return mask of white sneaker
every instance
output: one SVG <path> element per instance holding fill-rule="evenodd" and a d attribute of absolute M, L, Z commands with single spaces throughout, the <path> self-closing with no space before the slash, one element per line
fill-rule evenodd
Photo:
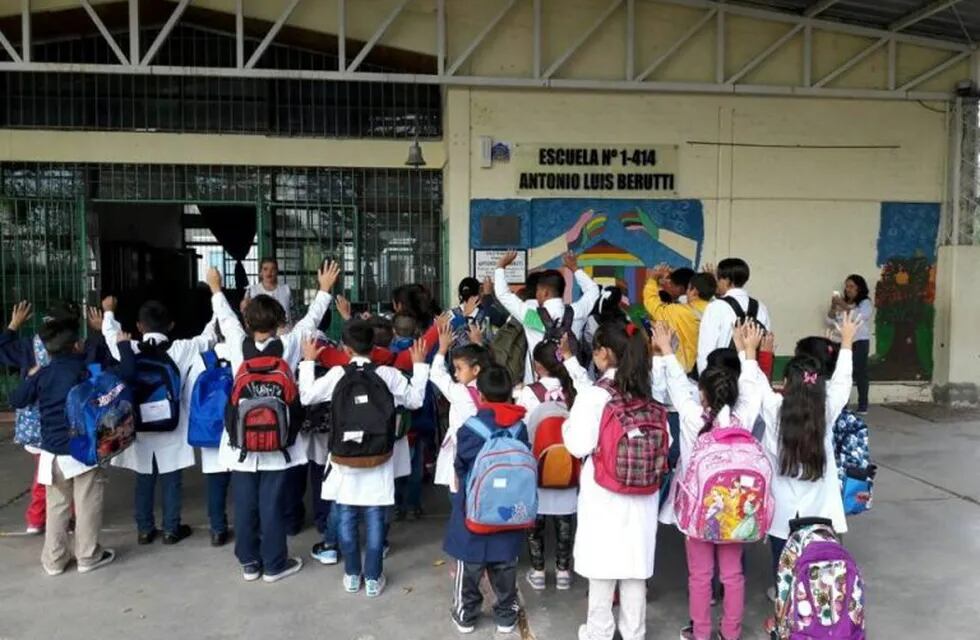
<path fill-rule="evenodd" d="M 777 599 L 777 596 L 775 587 L 770 587 L 766 589 L 766 594 L 767 598 L 770 602 L 775 603 Z"/>
<path fill-rule="evenodd" d="M 45 531 L 44 527 L 27 526 L 25 530 L 25 535 L 42 535 Z"/>
<path fill-rule="evenodd" d="M 455 626 L 457 630 L 461 634 L 469 634 L 473 633 L 475 629 L 475 625 L 470 625 L 466 626 L 457 621 L 454 617 L 451 616 L 452 621 Z"/>
<path fill-rule="evenodd" d="M 273 575 L 266 573 L 262 576 L 263 581 L 267 583 L 273 583 L 294 575 L 302 569 L 303 565 L 303 560 L 298 557 L 287 558 L 285 569 Z"/>
<path fill-rule="evenodd" d="M 383 574 L 376 580 L 365 580 L 365 591 L 367 597 L 372 598 L 380 596 L 384 590 L 386 583 L 386 579 Z"/>
<path fill-rule="evenodd" d="M 346 575 L 345 573 L 343 580 L 344 589 L 349 593 L 357 593 L 361 587 L 361 575 Z"/>
<path fill-rule="evenodd" d="M 99 560 L 92 564 L 83 566 L 79 564 L 77 571 L 84 574 L 98 569 L 111 563 L 115 557 L 115 552 L 111 549 L 103 549 L 102 554 Z"/>
<path fill-rule="evenodd" d="M 247 582 L 252 582 L 258 580 L 262 577 L 262 572 L 258 564 L 242 565 L 242 571 L 243 579 Z"/>
<path fill-rule="evenodd" d="M 508 626 L 500 625 L 498 624 L 496 628 L 497 633 L 504 634 L 509 634 L 514 632 L 516 628 L 516 623 Z"/>
<path fill-rule="evenodd" d="M 532 570 L 527 571 L 526 577 L 527 581 L 532 588 L 537 591 L 546 590 L 546 573 L 543 571 Z"/>
<path fill-rule="evenodd" d="M 556 586 L 557 590 L 570 590 L 572 585 L 572 575 L 570 571 L 566 570 L 564 571 L 556 571 Z"/>
<path fill-rule="evenodd" d="M 57 576 L 63 574 L 65 571 L 65 567 L 58 569 L 50 569 L 42 565 L 42 567 L 48 576 Z"/>

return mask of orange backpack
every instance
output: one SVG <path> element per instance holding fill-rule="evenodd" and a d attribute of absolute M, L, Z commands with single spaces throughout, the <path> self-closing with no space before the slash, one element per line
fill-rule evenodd
<path fill-rule="evenodd" d="M 581 461 L 570 454 L 563 441 L 562 427 L 568 416 L 568 410 L 560 393 L 548 393 L 540 383 L 534 383 L 532 390 L 542 403 L 532 412 L 528 419 L 529 432 L 533 434 L 533 445 L 532 452 L 538 462 L 538 487 L 546 489 L 566 489 L 578 487 L 581 465 Z"/>

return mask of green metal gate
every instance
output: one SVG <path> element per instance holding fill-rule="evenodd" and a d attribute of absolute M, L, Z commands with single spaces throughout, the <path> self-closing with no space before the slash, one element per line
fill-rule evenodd
<path fill-rule="evenodd" d="M 0 306 L 5 316 L 2 322 L 7 323 L 11 308 L 19 301 L 26 300 L 33 304 L 35 312 L 29 329 L 36 332 L 44 312 L 55 300 L 68 300 L 83 304 L 88 263 L 86 241 L 84 200 L 80 198 L 0 197 Z M 0 374 L 0 405 L 4 404 L 9 390 L 18 381 L 17 372 L 2 370 Z"/>

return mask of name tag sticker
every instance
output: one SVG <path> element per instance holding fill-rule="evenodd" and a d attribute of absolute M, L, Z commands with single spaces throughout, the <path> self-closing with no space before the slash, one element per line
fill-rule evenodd
<path fill-rule="evenodd" d="M 142 423 L 153 423 L 171 419 L 172 415 L 169 400 L 160 400 L 158 401 L 144 403 L 140 405 L 140 415 Z"/>
<path fill-rule="evenodd" d="M 360 443 L 363 441 L 364 431 L 348 431 L 343 434 L 343 441 L 345 442 L 352 441 Z"/>
<path fill-rule="evenodd" d="M 507 478 L 493 478 L 493 488 L 498 489 L 505 489 L 507 486 Z"/>
<path fill-rule="evenodd" d="M 634 439 L 642 436 L 642 430 L 638 428 L 635 428 L 627 432 L 627 437 L 630 439 Z"/>
<path fill-rule="evenodd" d="M 749 476 L 744 475 L 740 477 L 740 482 L 741 486 L 749 488 L 754 488 L 755 484 L 755 477 Z"/>
<path fill-rule="evenodd" d="M 355 404 L 357 405 L 361 405 L 366 404 L 370 401 L 369 400 L 367 395 L 360 395 L 355 397 Z"/>

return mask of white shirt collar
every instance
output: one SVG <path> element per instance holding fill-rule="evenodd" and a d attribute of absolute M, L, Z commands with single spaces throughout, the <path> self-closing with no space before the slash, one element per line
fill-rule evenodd
<path fill-rule="evenodd" d="M 150 332 L 144 334 L 142 338 L 143 342 L 154 344 L 158 344 L 162 343 L 169 342 L 169 338 L 164 334 L 156 332 Z"/>

